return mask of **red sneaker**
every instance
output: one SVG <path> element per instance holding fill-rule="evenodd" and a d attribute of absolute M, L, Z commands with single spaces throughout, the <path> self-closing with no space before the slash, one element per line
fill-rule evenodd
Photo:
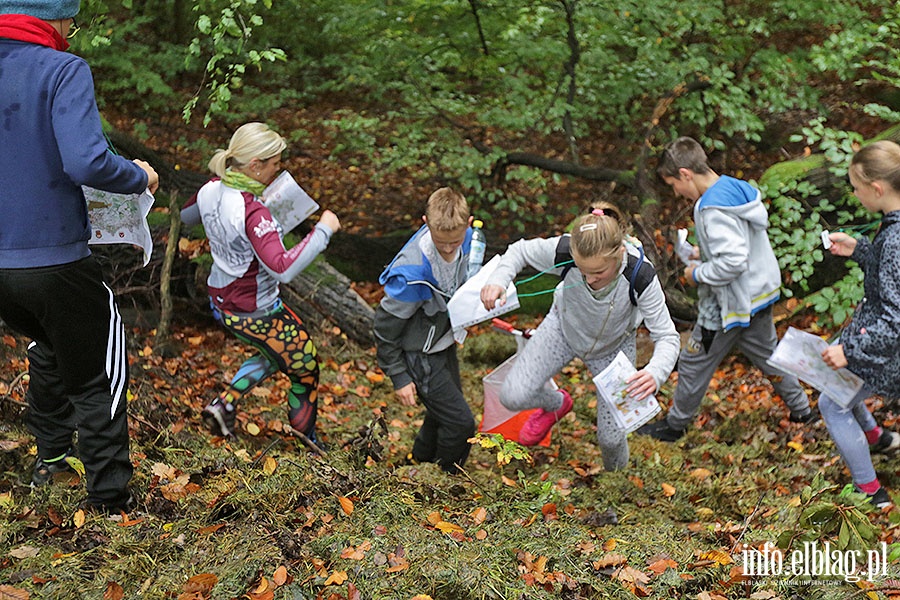
<path fill-rule="evenodd" d="M 523 425 L 519 435 L 519 443 L 526 446 L 532 446 L 541 442 L 553 425 L 572 410 L 573 406 L 573 401 L 569 393 L 563 389 L 558 390 L 563 396 L 563 401 L 561 407 L 555 411 L 549 412 L 543 409 L 534 412 Z"/>

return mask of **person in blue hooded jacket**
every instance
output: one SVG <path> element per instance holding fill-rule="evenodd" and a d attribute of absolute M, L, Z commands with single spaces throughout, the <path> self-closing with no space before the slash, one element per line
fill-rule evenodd
<path fill-rule="evenodd" d="M 715 370 L 735 346 L 765 374 L 790 411 L 790 421 L 808 423 L 816 418 L 809 406 L 809 399 L 796 378 L 772 367 L 767 362 L 778 342 L 771 309 L 780 296 L 781 271 L 767 235 L 768 215 L 758 190 L 745 181 L 718 174 L 709 167 L 705 151 L 697 141 L 689 137 L 680 137 L 668 145 L 659 163 L 658 173 L 675 194 L 694 202 L 693 215 L 698 246 L 695 252 L 696 263 L 687 266 L 683 274 L 687 283 L 698 287 L 698 319 L 690 337 L 677 362 L 678 381 L 670 410 L 665 418 L 642 427 L 638 432 L 670 443 L 680 438 L 697 413 Z"/>
<path fill-rule="evenodd" d="M 74 457 L 73 434 L 77 430 L 77 451 L 86 469 L 87 505 L 109 512 L 130 509 L 134 501 L 127 487 L 133 472 L 129 454 L 127 415 L 128 365 L 124 327 L 114 297 L 87 245 L 91 232 L 82 185 L 117 193 L 155 192 L 159 176 L 145 161 L 130 161 L 109 152 L 101 126 L 90 69 L 83 59 L 66 52 L 68 37 L 80 8 L 79 0 L 0 0 L 0 214 L 0 318 L 12 329 L 33 339 L 28 348 L 30 382 L 26 397 L 28 405 L 25 422 L 37 442 L 37 457 L 31 477 L 32 486 L 47 484 L 55 473 L 70 470 Z"/>
<path fill-rule="evenodd" d="M 385 294 L 375 314 L 374 325 L 379 366 L 392 381 L 397 397 L 403 406 L 415 406 L 417 396 L 427 411 L 412 448 L 412 459 L 418 462 L 434 462 L 447 472 L 456 473 L 465 463 L 471 447 L 468 440 L 475 432 L 474 417 L 463 395 L 455 342 L 447 307 L 448 300 L 467 279 L 467 265 L 472 233 L 469 205 L 463 195 L 447 187 L 436 190 L 429 198 L 423 220 L 425 224 L 414 234 L 380 276 Z"/>

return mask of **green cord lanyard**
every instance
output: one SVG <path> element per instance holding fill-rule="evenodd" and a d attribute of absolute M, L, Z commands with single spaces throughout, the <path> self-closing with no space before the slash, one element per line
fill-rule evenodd
<path fill-rule="evenodd" d="M 866 233 L 880 226 L 882 221 L 880 218 L 872 222 L 839 228 L 835 231 L 847 233 L 853 232 L 857 233 L 862 234 Z"/>
<path fill-rule="evenodd" d="M 532 276 L 515 282 L 517 289 L 520 285 L 528 283 L 540 277 L 545 274 L 549 274 L 553 270 L 575 263 L 573 260 L 568 260 L 555 265 L 551 268 L 540 272 Z M 517 293 L 518 298 L 527 297 L 533 297 L 555 292 L 556 286 L 552 287 L 554 288 L 527 293 Z M 574 285 L 565 286 L 563 289 L 570 287 L 574 287 L 580 284 L 572 284 Z"/>

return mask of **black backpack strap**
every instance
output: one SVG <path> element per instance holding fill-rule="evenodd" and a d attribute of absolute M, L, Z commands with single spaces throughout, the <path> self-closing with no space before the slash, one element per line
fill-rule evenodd
<path fill-rule="evenodd" d="M 656 276 L 655 268 L 648 262 L 644 260 L 644 252 L 641 246 L 636 246 L 639 252 L 639 256 L 635 256 L 629 253 L 624 274 L 629 283 L 629 298 L 633 306 L 637 306 L 637 299 Z"/>
<path fill-rule="evenodd" d="M 561 280 L 564 280 L 567 274 L 574 264 L 571 254 L 571 238 L 570 234 L 565 234 L 561 236 L 557 245 L 554 261 L 555 266 L 563 265 L 563 270 L 559 276 Z"/>
<path fill-rule="evenodd" d="M 626 252 L 627 258 L 626 267 L 623 274 L 629 283 L 629 298 L 633 306 L 637 306 L 637 299 L 656 276 L 655 268 L 648 262 L 644 260 L 644 252 L 642 246 L 635 246 L 640 254 L 636 256 Z M 561 236 L 557 245 L 554 264 L 558 266 L 563 264 L 563 269 L 559 277 L 563 280 L 574 265 L 571 253 L 571 238 L 569 234 Z"/>

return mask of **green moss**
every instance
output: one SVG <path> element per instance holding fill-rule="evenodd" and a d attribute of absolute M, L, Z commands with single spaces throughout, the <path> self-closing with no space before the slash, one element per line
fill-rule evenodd
<path fill-rule="evenodd" d="M 759 181 L 760 185 L 768 187 L 774 186 L 777 187 L 784 182 L 796 180 L 800 179 L 811 171 L 822 166 L 825 160 L 823 155 L 811 155 L 811 156 L 798 159 L 780 162 L 773 165 L 762 174 Z"/>

